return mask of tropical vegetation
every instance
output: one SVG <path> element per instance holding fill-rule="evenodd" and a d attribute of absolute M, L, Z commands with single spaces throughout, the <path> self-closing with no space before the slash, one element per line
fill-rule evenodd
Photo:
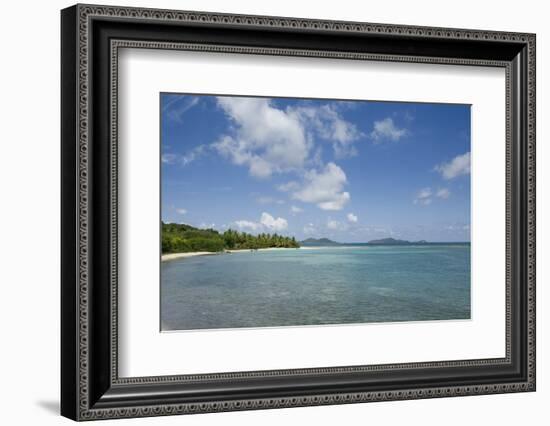
<path fill-rule="evenodd" d="M 275 247 L 282 248 L 297 248 L 301 246 L 294 237 L 288 237 L 276 234 L 262 233 L 254 235 L 229 229 L 222 233 L 212 229 L 201 229 L 185 224 L 163 223 L 162 224 L 162 253 L 177 253 L 203 251 L 212 252 L 217 252 L 225 250 L 250 249 L 271 248 Z"/>

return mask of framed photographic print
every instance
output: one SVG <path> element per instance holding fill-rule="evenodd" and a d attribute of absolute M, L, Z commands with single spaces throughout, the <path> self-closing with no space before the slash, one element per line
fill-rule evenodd
<path fill-rule="evenodd" d="M 531 391 L 535 388 L 535 35 L 531 34 L 84 5 L 76 5 L 61 12 L 62 40 L 62 415 L 75 420 L 85 420 Z"/>

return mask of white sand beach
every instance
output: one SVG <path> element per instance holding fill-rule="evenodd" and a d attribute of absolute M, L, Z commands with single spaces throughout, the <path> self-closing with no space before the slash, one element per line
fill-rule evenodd
<path fill-rule="evenodd" d="M 225 250 L 226 253 L 233 253 L 246 252 L 263 251 L 267 251 L 288 250 L 295 250 L 295 248 L 277 247 L 272 247 L 270 248 L 250 249 L 235 249 Z"/>
<path fill-rule="evenodd" d="M 246 252 L 263 251 L 286 250 L 297 250 L 293 248 L 287 248 L 271 247 L 273 248 L 249 249 L 239 249 L 225 250 L 222 252 L 195 252 L 175 253 L 165 254 L 160 257 L 162 262 L 176 259 L 207 255 L 215 255 L 237 253 Z"/>
<path fill-rule="evenodd" d="M 161 256 L 161 261 L 167 261 L 181 258 L 185 258 L 198 256 L 209 255 L 213 255 L 220 254 L 220 252 L 186 252 L 184 253 L 175 253 L 165 254 Z"/>

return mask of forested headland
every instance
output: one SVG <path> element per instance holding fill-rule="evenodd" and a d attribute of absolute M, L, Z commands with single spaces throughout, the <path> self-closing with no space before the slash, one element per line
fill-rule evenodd
<path fill-rule="evenodd" d="M 294 237 L 287 237 L 276 234 L 263 233 L 254 235 L 229 229 L 222 233 L 212 229 L 200 229 L 189 225 L 183 224 L 166 223 L 162 222 L 162 253 L 180 253 L 204 251 L 209 252 L 217 252 L 225 250 L 253 249 L 272 248 L 297 248 L 301 246 Z"/>

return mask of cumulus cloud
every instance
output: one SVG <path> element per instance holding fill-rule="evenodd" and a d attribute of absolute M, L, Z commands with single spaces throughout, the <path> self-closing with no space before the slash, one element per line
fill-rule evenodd
<path fill-rule="evenodd" d="M 279 108 L 274 100 L 261 98 L 226 97 L 217 97 L 217 104 L 231 122 L 231 126 L 210 147 L 234 164 L 247 167 L 250 175 L 257 178 L 268 178 L 275 174 L 292 173 L 299 178 L 275 186 L 278 191 L 288 192 L 291 199 L 315 204 L 322 210 L 342 210 L 351 198 L 350 193 L 344 190 L 347 180 L 344 171 L 332 162 L 325 164 L 322 158 L 322 147 L 315 145 L 318 140 L 325 140 L 332 144 L 336 158 L 352 156 L 357 152 L 353 143 L 365 135 L 353 124 L 343 118 L 337 105 L 329 104 L 312 106 L 306 103 L 294 107 Z M 193 159 L 203 153 L 198 151 Z"/>
<path fill-rule="evenodd" d="M 238 220 L 233 223 L 241 230 L 252 232 L 263 232 L 261 231 L 279 232 L 288 229 L 288 224 L 287 220 L 281 217 L 275 218 L 267 212 L 263 212 L 261 215 L 260 220 L 257 222 L 246 220 Z"/>
<path fill-rule="evenodd" d="M 185 215 L 187 212 L 187 210 L 183 208 L 177 208 L 176 211 L 178 214 Z"/>
<path fill-rule="evenodd" d="M 381 142 L 385 140 L 397 141 L 408 134 L 407 129 L 400 129 L 394 124 L 393 119 L 388 117 L 382 120 L 374 122 L 374 128 L 370 135 L 372 139 L 376 142 Z"/>
<path fill-rule="evenodd" d="M 257 232 L 261 230 L 262 230 L 262 224 L 259 223 L 246 220 L 238 220 L 234 222 L 237 227 L 241 230 L 247 230 L 253 232 Z"/>
<path fill-rule="evenodd" d="M 282 184 L 276 186 L 277 189 L 282 192 L 287 192 L 298 189 L 299 187 L 299 183 L 295 181 L 292 181 Z"/>
<path fill-rule="evenodd" d="M 303 209 L 299 207 L 292 205 L 291 208 L 291 212 L 297 214 L 295 213 L 299 213 L 303 212 Z"/>
<path fill-rule="evenodd" d="M 440 164 L 435 166 L 435 170 L 441 173 L 442 177 L 447 180 L 453 179 L 459 176 L 464 175 L 470 174 L 471 163 L 470 152 L 466 152 L 465 154 L 459 155 L 454 158 L 449 162 Z"/>
<path fill-rule="evenodd" d="M 281 231 L 287 229 L 289 223 L 283 218 L 279 217 L 275 219 L 273 216 L 265 212 L 263 212 L 260 219 L 260 222 L 263 226 L 272 231 Z"/>
<path fill-rule="evenodd" d="M 358 218 L 355 214 L 351 213 L 349 213 L 348 212 L 347 217 L 348 222 L 352 223 L 356 223 L 358 222 Z"/>
<path fill-rule="evenodd" d="M 345 205 L 351 198 L 349 192 L 342 191 L 347 182 L 346 176 L 343 169 L 331 162 L 326 165 L 322 171 L 311 170 L 305 173 L 304 180 L 304 185 L 297 191 L 292 194 L 293 198 L 303 202 L 316 204 L 321 210 L 342 210 Z"/>
<path fill-rule="evenodd" d="M 218 97 L 217 101 L 219 106 L 231 120 L 235 127 L 230 135 L 223 135 L 213 146 L 222 155 L 228 158 L 235 164 L 248 166 L 250 175 L 263 179 L 275 173 L 285 172 L 303 168 L 309 153 L 311 144 L 297 115 L 274 107 L 269 99 L 259 98 L 227 97 Z"/>
<path fill-rule="evenodd" d="M 448 199 L 450 197 L 451 193 L 449 189 L 447 188 L 442 188 L 438 189 L 435 195 L 440 198 L 444 199 Z"/>
<path fill-rule="evenodd" d="M 339 113 L 333 104 L 326 104 L 319 107 L 303 106 L 293 108 L 289 108 L 289 112 L 298 116 L 302 122 L 311 128 L 321 138 L 332 142 L 332 146 L 336 157 L 341 158 L 354 156 L 358 153 L 352 143 L 364 136 L 353 123 L 346 121 Z"/>
<path fill-rule="evenodd" d="M 278 108 L 272 100 L 263 98 L 227 97 L 217 97 L 217 103 L 234 125 L 212 145 L 216 150 L 235 164 L 247 166 L 251 175 L 258 178 L 266 178 L 274 174 L 303 170 L 305 166 L 320 163 L 320 147 L 314 147 L 316 139 L 325 140 L 332 144 L 336 158 L 350 157 L 357 154 L 354 142 L 364 136 L 353 123 L 346 121 L 341 115 L 335 105 L 329 104 L 318 106 L 305 105 L 283 108 Z"/>
<path fill-rule="evenodd" d="M 432 200 L 432 198 L 431 198 L 433 194 L 431 188 L 427 187 L 422 189 L 417 193 L 415 198 L 413 202 L 415 203 L 413 204 L 427 205 L 431 204 Z"/>

